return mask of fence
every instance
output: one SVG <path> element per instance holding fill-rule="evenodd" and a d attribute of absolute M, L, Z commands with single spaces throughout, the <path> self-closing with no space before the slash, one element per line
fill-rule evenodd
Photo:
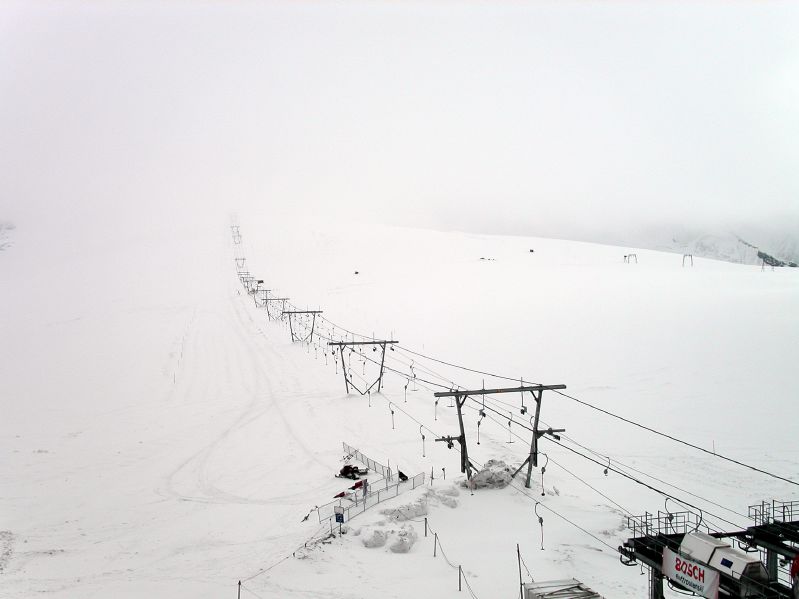
<path fill-rule="evenodd" d="M 464 583 L 468 592 L 473 599 L 478 599 L 472 588 L 464 571 L 462 565 L 456 565 L 451 562 L 444 551 L 439 534 L 431 527 L 426 516 L 422 520 L 410 518 L 402 513 L 398 508 L 395 512 L 402 520 L 411 522 L 424 523 L 424 537 L 428 537 L 428 533 L 433 534 L 433 557 L 436 558 L 439 552 L 448 566 L 458 571 L 458 590 L 461 591 Z M 519 560 L 522 561 L 520 555 Z M 532 582 L 532 575 L 530 577 Z"/>
<path fill-rule="evenodd" d="M 323 520 L 334 517 L 336 507 L 344 507 L 345 521 L 386 500 L 397 496 L 405 490 L 414 489 L 424 484 L 425 480 L 425 473 L 420 473 L 411 478 L 406 482 L 392 482 L 384 478 L 374 483 L 370 483 L 368 487 L 369 491 L 364 497 L 361 489 L 356 489 L 349 497 L 345 497 L 321 506 L 317 510 L 320 524 Z M 404 484 L 405 488 L 401 488 Z"/>
<path fill-rule="evenodd" d="M 379 473 L 390 481 L 393 477 L 391 468 L 383 465 L 369 458 L 356 449 L 345 443 L 342 443 L 345 454 L 362 463 L 369 469 Z"/>
<path fill-rule="evenodd" d="M 363 495 L 362 489 L 356 489 L 349 495 L 318 507 L 317 512 L 320 523 L 335 516 L 335 507 L 344 507 L 345 521 L 386 500 L 397 496 L 408 487 L 412 490 L 425 483 L 425 474 L 421 473 L 409 478 L 407 482 L 395 481 L 391 468 L 385 466 L 367 457 L 355 448 L 343 443 L 343 449 L 348 456 L 359 461 L 375 472 L 381 474 L 383 478 L 369 482 L 367 495 Z M 406 485 L 405 489 L 400 489 L 401 485 Z"/>

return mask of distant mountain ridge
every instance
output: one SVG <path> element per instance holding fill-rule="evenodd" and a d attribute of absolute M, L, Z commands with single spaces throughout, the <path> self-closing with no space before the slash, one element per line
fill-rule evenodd
<path fill-rule="evenodd" d="M 9 232 L 14 230 L 15 226 L 13 222 L 0 220 L 0 251 L 1 251 L 7 248 L 11 245 L 9 238 L 10 237 Z"/>
<path fill-rule="evenodd" d="M 689 254 L 696 256 L 743 264 L 761 264 L 765 255 L 767 265 L 772 258 L 775 265 L 787 265 L 799 263 L 799 231 L 771 231 L 754 228 L 750 231 L 745 228 L 720 232 L 699 231 L 675 226 L 669 233 L 665 228 L 655 231 L 651 230 L 630 236 L 624 236 L 628 245 L 669 252 Z"/>

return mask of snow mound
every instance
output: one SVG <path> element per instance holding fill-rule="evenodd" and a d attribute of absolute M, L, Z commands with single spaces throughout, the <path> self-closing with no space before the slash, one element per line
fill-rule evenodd
<path fill-rule="evenodd" d="M 428 489 L 412 503 L 405 504 L 398 507 L 382 510 L 381 513 L 394 521 L 404 521 L 417 519 L 426 516 L 429 512 L 429 505 L 443 505 L 450 508 L 454 508 L 458 506 L 458 502 L 457 498 L 461 493 L 454 484 L 440 489 Z"/>
<path fill-rule="evenodd" d="M 472 483 L 475 488 L 503 488 L 510 484 L 512 479 L 510 469 L 504 461 L 492 459 L 486 462 L 482 470 L 472 477 Z M 468 481 L 462 481 L 461 486 L 465 488 L 469 485 Z"/>
<path fill-rule="evenodd" d="M 391 527 L 386 527 L 385 521 L 375 524 L 375 528 L 365 527 L 357 532 L 355 536 L 362 536 L 361 541 L 364 546 L 368 548 L 378 548 L 383 547 L 390 541 L 388 549 L 393 553 L 408 553 L 419 538 L 412 524 L 408 523 L 404 523 L 397 528 Z"/>
<path fill-rule="evenodd" d="M 389 549 L 394 553 L 408 553 L 417 540 L 418 536 L 415 530 L 411 524 L 403 525 L 402 530 L 398 531 L 396 535 L 396 539 Z"/>
<path fill-rule="evenodd" d="M 366 535 L 362 540 L 363 546 L 370 548 L 377 548 L 381 547 L 385 545 L 388 537 L 388 535 L 385 530 L 379 529 L 371 531 L 371 535 Z"/>
<path fill-rule="evenodd" d="M 449 507 L 457 507 L 458 503 L 456 498 L 459 497 L 460 493 L 459 489 L 454 485 L 439 490 L 437 494 L 437 499 L 443 504 Z"/>

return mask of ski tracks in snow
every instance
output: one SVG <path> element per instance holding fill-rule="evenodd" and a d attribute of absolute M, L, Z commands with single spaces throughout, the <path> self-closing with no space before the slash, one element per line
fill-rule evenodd
<path fill-rule="evenodd" d="M 299 430 L 286 415 L 282 403 L 309 395 L 297 373 L 297 367 L 271 346 L 257 323 L 242 305 L 242 297 L 234 296 L 222 308 L 222 313 L 203 311 L 198 316 L 182 361 L 183 371 L 178 374 L 178 384 L 171 398 L 200 406 L 215 406 L 213 418 L 222 420 L 228 410 L 219 411 L 219 402 L 229 402 L 237 413 L 234 420 L 201 446 L 164 477 L 156 491 L 159 495 L 195 502 L 257 504 L 291 503 L 308 494 L 309 490 L 281 496 L 256 496 L 221 489 L 216 482 L 223 474 L 214 468 L 215 456 L 222 451 L 236 433 L 262 420 L 263 445 L 274 445 L 274 440 L 280 440 L 279 447 L 249 447 L 247 453 L 264 455 L 264 468 L 291 455 L 293 463 L 301 455 L 304 463 L 317 465 L 320 471 L 328 472 L 329 468 L 317 455 L 306 440 L 312 433 Z M 267 413 L 276 417 L 266 420 Z"/>

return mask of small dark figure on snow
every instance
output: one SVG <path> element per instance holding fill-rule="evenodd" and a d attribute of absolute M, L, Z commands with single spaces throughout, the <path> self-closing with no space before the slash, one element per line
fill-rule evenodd
<path fill-rule="evenodd" d="M 402 471 L 398 471 L 398 475 L 400 482 L 405 482 L 408 480 L 408 476 L 403 473 Z"/>
<path fill-rule="evenodd" d="M 353 479 L 353 480 L 357 480 L 359 476 L 359 470 L 357 466 L 349 465 L 349 464 L 342 467 L 340 471 L 340 476 Z"/>

